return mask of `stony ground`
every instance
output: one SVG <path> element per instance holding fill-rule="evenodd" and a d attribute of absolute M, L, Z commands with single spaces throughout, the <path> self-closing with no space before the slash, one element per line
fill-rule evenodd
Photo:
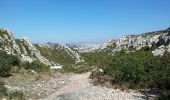
<path fill-rule="evenodd" d="M 89 78 L 90 72 L 82 74 L 60 74 L 60 73 L 40 75 L 36 74 L 28 75 L 23 73 L 23 74 L 13 76 L 13 77 L 3 79 L 5 80 L 6 86 L 7 87 L 11 90 L 19 90 L 23 91 L 26 97 L 26 99 L 31 100 L 78 100 L 141 100 L 146 99 L 145 96 L 138 92 L 130 91 L 121 91 L 117 89 L 111 89 L 104 87 L 99 86 L 95 86 L 89 81 L 91 81 Z"/>

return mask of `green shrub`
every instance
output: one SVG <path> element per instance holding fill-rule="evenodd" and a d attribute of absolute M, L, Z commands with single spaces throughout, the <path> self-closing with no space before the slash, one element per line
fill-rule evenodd
<path fill-rule="evenodd" d="M 162 90 L 158 97 L 159 100 L 169 100 L 170 98 L 170 90 Z"/>
<path fill-rule="evenodd" d="M 31 70 L 35 70 L 37 72 L 45 72 L 49 71 L 50 67 L 38 61 L 34 61 L 30 63 L 28 62 L 26 62 L 23 66 L 27 69 Z"/>
<path fill-rule="evenodd" d="M 46 48 L 40 47 L 37 45 L 34 46 L 40 51 L 43 56 L 50 60 L 54 62 L 59 63 L 63 65 L 70 65 L 75 64 L 75 59 L 72 58 L 72 56 L 70 56 L 66 50 L 62 48 L 58 48 L 57 44 L 56 46 L 55 44 L 53 48 Z"/>
<path fill-rule="evenodd" d="M 82 53 L 82 57 L 83 56 L 86 63 L 85 62 L 85 66 L 97 66 L 95 67 L 100 66 L 106 62 L 107 60 L 112 58 L 112 51 L 106 50 L 107 51 L 93 52 L 86 52 Z"/>
<path fill-rule="evenodd" d="M 121 53 L 121 52 L 115 55 L 112 59 L 113 60 L 108 61 L 106 65 L 101 68 L 104 70 L 103 74 L 108 76 L 112 79 L 112 84 L 122 86 L 124 86 L 128 84 L 128 88 L 136 89 L 145 88 L 158 88 L 161 90 L 165 90 L 161 92 L 160 98 L 169 98 L 170 94 L 169 92 L 170 90 L 170 72 L 169 74 L 170 68 L 170 53 L 166 53 L 162 56 L 153 56 L 151 52 L 151 50 L 143 49 L 138 51 L 127 53 Z M 101 79 L 97 80 L 100 81 L 100 80 Z"/>
<path fill-rule="evenodd" d="M 80 74 L 86 72 L 90 71 L 91 70 L 93 69 L 89 66 L 81 66 L 77 67 L 70 65 L 64 65 L 61 70 L 58 71 L 65 73 L 70 73 L 71 72 Z"/>
<path fill-rule="evenodd" d="M 11 68 L 15 66 L 20 67 L 20 64 L 21 62 L 17 56 L 7 54 L 6 52 L 2 51 L 0 51 L 0 76 L 3 77 L 11 75 L 10 74 Z"/>
<path fill-rule="evenodd" d="M 4 82 L 0 82 L 0 98 L 2 96 L 6 96 L 7 94 L 7 88 L 3 85 L 5 85 Z"/>
<path fill-rule="evenodd" d="M 19 91 L 16 91 L 12 92 L 8 95 L 9 99 L 10 100 L 25 100 L 23 92 Z"/>
<path fill-rule="evenodd" d="M 75 67 L 71 66 L 63 66 L 61 71 L 67 73 L 71 72 L 78 73 L 79 71 L 79 69 Z"/>

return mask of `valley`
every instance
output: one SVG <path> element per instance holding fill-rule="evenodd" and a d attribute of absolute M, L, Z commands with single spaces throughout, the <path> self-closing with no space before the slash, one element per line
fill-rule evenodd
<path fill-rule="evenodd" d="M 25 37 L 21 39 L 15 39 L 13 33 L 8 30 L 4 29 L 0 29 L 0 78 L 0 97 L 4 100 L 12 99 L 13 100 L 97 100 L 140 100 L 144 100 L 165 99 L 169 98 L 169 82 L 170 82 L 169 78 L 170 62 L 169 63 L 170 55 L 170 28 L 168 28 L 163 30 L 150 32 L 134 35 L 126 35 L 121 38 L 116 40 L 112 39 L 105 42 L 101 44 L 70 44 L 48 43 L 37 43 L 33 44 Z"/>

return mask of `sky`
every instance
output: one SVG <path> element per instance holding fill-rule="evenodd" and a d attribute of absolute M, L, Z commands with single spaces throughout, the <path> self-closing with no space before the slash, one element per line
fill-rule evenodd
<path fill-rule="evenodd" d="M 14 33 L 15 37 L 20 38 L 24 36 L 28 37 L 29 40 L 35 43 L 46 42 L 72 43 L 96 43 L 103 42 L 110 39 L 117 39 L 127 34 L 136 34 L 145 32 L 158 30 L 165 29 L 170 26 L 170 0 L 0 0 L 0 27 L 8 29 Z"/>

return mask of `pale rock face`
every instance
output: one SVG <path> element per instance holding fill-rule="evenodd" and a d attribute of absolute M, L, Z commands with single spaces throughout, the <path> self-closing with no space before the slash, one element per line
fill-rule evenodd
<path fill-rule="evenodd" d="M 142 35 L 128 35 L 121 38 L 116 42 L 116 46 L 115 51 L 120 51 L 121 49 L 132 50 L 130 49 L 135 50 L 139 50 L 143 47 L 148 46 L 148 47 L 152 47 L 153 42 L 154 43 L 158 46 L 160 47 L 158 48 L 152 52 L 155 56 L 162 55 L 163 55 L 165 51 L 166 51 L 170 52 L 169 47 L 168 45 L 166 48 L 166 44 L 167 46 L 170 42 L 170 32 L 164 32 L 166 33 L 160 32 L 155 32 L 154 34 L 144 35 L 146 34 Z"/>
<path fill-rule="evenodd" d="M 32 56 L 36 57 L 33 59 L 37 59 L 41 62 L 47 65 L 50 65 L 51 67 L 51 63 L 45 58 L 41 55 L 39 50 L 37 50 L 35 46 L 26 38 L 25 37 L 21 39 L 21 43 L 22 42 L 27 46 L 31 53 L 31 57 Z"/>
<path fill-rule="evenodd" d="M 119 39 L 116 44 L 117 45 L 116 49 L 119 51 L 123 48 L 129 50 L 129 49 L 133 49 L 138 50 L 145 46 L 148 46 L 149 44 L 148 45 L 149 37 L 145 37 L 145 38 L 141 36 L 134 36 L 128 35 L 130 36 L 125 36 Z"/>
<path fill-rule="evenodd" d="M 40 50 L 39 52 L 32 43 L 26 38 L 21 39 L 19 40 L 18 38 L 19 44 L 16 41 L 14 37 L 12 32 L 8 32 L 10 31 L 5 29 L 0 29 L 0 30 L 2 34 L 0 34 L 0 42 L 2 45 L 1 44 L 0 49 L 6 51 L 8 54 L 17 55 L 20 57 L 21 61 L 25 62 L 26 61 L 31 62 L 35 60 L 37 60 L 47 65 L 51 65 L 51 62 L 49 61 L 40 54 Z M 32 54 L 29 54 L 26 48 L 27 47 L 29 51 Z M 20 46 L 18 45 L 20 44 Z M 21 51 L 22 49 L 22 53 Z"/>
<path fill-rule="evenodd" d="M 170 43 L 167 47 L 167 51 L 170 52 Z"/>
<path fill-rule="evenodd" d="M 161 34 L 158 38 L 157 45 L 161 46 L 162 45 L 166 45 L 170 43 L 170 32 L 165 33 Z"/>
<path fill-rule="evenodd" d="M 77 44 L 76 47 L 72 47 L 82 53 L 83 52 L 91 52 L 100 51 L 107 48 L 107 47 L 111 46 L 116 45 L 116 40 L 109 40 L 101 44 Z"/>
<path fill-rule="evenodd" d="M 13 42 L 13 49 L 16 50 L 16 51 L 19 55 L 21 53 L 20 48 L 14 40 Z"/>
<path fill-rule="evenodd" d="M 160 40 L 158 39 L 160 35 L 156 35 L 154 36 L 150 39 L 150 43 L 153 43 L 154 42 L 156 43 Z"/>
<path fill-rule="evenodd" d="M 109 40 L 105 42 L 104 42 L 101 47 L 100 50 L 101 48 L 101 50 L 106 48 L 110 46 L 116 45 L 116 40 Z"/>
<path fill-rule="evenodd" d="M 75 51 L 70 48 L 65 44 L 59 44 L 59 47 L 64 48 L 69 55 L 73 58 L 76 59 L 76 63 L 80 62 L 84 62 L 84 61 L 79 53 Z"/>
<path fill-rule="evenodd" d="M 153 51 L 152 52 L 154 56 L 163 56 L 165 52 L 165 46 L 163 45 L 159 47 Z"/>
<path fill-rule="evenodd" d="M 38 44 L 39 47 L 44 48 L 49 48 L 47 49 L 54 48 L 48 44 Z"/>
<path fill-rule="evenodd" d="M 1 29 L 1 32 L 6 32 L 3 34 L 1 34 L 0 39 L 0 40 L 3 45 L 2 49 L 3 47 L 5 51 L 9 54 L 15 54 L 20 53 L 20 51 L 19 47 L 16 43 L 14 38 L 11 31 L 10 33 L 9 30 Z M 6 33 L 7 31 L 9 33 Z"/>
<path fill-rule="evenodd" d="M 103 69 L 99 69 L 99 71 L 103 73 L 105 71 Z"/>
<path fill-rule="evenodd" d="M 101 48 L 101 44 L 79 44 L 75 47 L 77 48 L 73 48 L 79 51 L 80 52 L 93 52 Z"/>
<path fill-rule="evenodd" d="M 33 59 L 30 57 L 23 54 L 21 54 L 21 61 L 26 62 L 27 62 L 27 61 L 31 63 L 32 61 L 33 63 Z"/>
<path fill-rule="evenodd" d="M 62 69 L 63 66 L 61 65 L 54 65 L 56 66 L 51 66 L 50 68 L 51 70 Z"/>
<path fill-rule="evenodd" d="M 153 55 L 157 56 L 161 56 L 166 52 L 164 51 L 170 52 L 170 32 L 166 32 L 168 33 L 164 33 L 160 35 L 157 39 L 157 42 L 156 42 L 159 47 L 153 51 L 152 50 Z M 167 46 L 166 47 L 166 45 L 167 45 Z"/>
<path fill-rule="evenodd" d="M 146 34 L 130 35 L 124 36 L 116 41 L 115 40 L 111 40 L 107 41 L 102 44 L 100 44 L 97 46 L 91 46 L 91 44 L 85 45 L 86 46 L 82 45 L 77 45 L 79 46 L 75 49 L 78 50 L 80 52 L 88 52 L 99 51 L 99 52 L 110 46 L 113 46 L 112 51 L 114 52 L 118 52 L 122 49 L 124 49 L 128 52 L 131 51 L 131 52 L 136 50 L 140 50 L 142 48 L 147 46 L 148 47 L 152 47 L 153 45 L 153 44 L 158 46 L 158 47 L 162 45 L 166 46 L 170 44 L 170 31 L 154 31 L 156 32 L 144 33 Z M 160 54 L 164 52 L 163 49 L 166 49 L 164 50 L 169 52 L 170 52 L 170 51 L 169 47 L 164 47 L 166 48 L 158 48 L 159 50 L 152 51 L 156 53 L 155 55 Z"/>

